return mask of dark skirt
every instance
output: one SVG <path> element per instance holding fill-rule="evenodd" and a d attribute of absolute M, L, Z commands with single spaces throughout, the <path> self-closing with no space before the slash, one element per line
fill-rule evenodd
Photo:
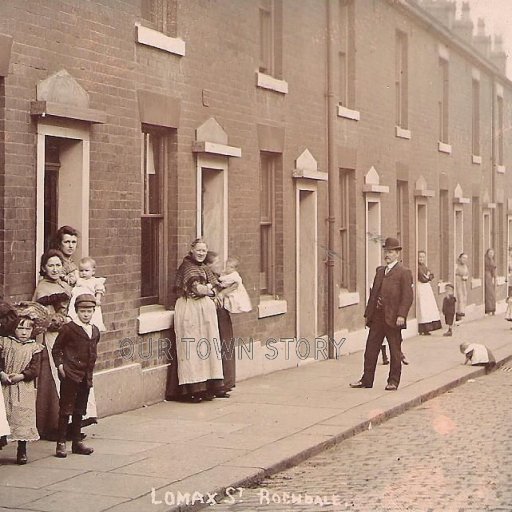
<path fill-rule="evenodd" d="M 441 329 L 442 325 L 440 320 L 436 320 L 431 322 L 418 324 L 418 330 L 420 334 L 422 334 L 430 332 Z"/>
<path fill-rule="evenodd" d="M 173 339 L 170 346 L 170 363 L 168 367 L 166 389 L 166 400 L 178 400 L 178 401 L 206 393 L 212 394 L 223 393 L 224 383 L 223 379 L 212 379 L 202 382 L 179 385 L 177 361 L 176 344 L 175 340 Z"/>
<path fill-rule="evenodd" d="M 233 330 L 232 323 L 229 311 L 223 308 L 217 310 L 218 325 L 221 341 L 221 352 L 224 380 L 223 392 L 229 392 L 236 384 L 236 364 L 235 341 L 233 335 Z"/>
<path fill-rule="evenodd" d="M 46 349 L 41 352 L 41 365 L 39 375 L 37 379 L 36 412 L 36 423 L 41 439 L 50 440 L 57 440 L 59 409 L 59 397 L 51 371 L 49 357 Z"/>
<path fill-rule="evenodd" d="M 495 285 L 491 274 L 488 270 L 485 273 L 484 286 L 485 284 L 485 312 L 486 314 L 490 313 L 494 313 L 496 310 L 496 294 Z"/>

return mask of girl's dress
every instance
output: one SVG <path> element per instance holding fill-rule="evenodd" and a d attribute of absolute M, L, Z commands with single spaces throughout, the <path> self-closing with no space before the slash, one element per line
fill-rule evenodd
<path fill-rule="evenodd" d="M 7 443 L 7 437 L 10 433 L 10 428 L 7 419 L 4 401 L 0 396 L 0 451 Z M 2 365 L 0 361 L 0 371 L 2 371 Z"/>
<path fill-rule="evenodd" d="M 418 312 L 418 329 L 420 334 L 427 333 L 436 330 L 441 329 L 442 325 L 438 308 L 430 283 L 433 277 L 433 276 L 424 264 L 419 264 L 418 269 L 417 296 Z"/>
<path fill-rule="evenodd" d="M 250 298 L 243 284 L 241 276 L 236 270 L 231 273 L 219 276 L 218 278 L 222 285 L 226 287 L 236 283 L 238 284 L 237 288 L 228 294 L 226 296 L 224 300 L 224 308 L 231 313 L 237 313 L 248 312 L 252 310 L 252 306 Z"/>
<path fill-rule="evenodd" d="M 178 383 L 177 389 L 173 389 L 169 382 L 167 388 L 167 393 L 170 398 L 176 398 L 196 395 L 206 392 L 215 393 L 221 390 L 223 385 L 223 378 L 222 361 L 220 355 L 220 337 L 215 304 L 210 297 L 199 295 L 196 291 L 197 284 L 210 285 L 217 285 L 217 279 L 206 264 L 198 262 L 191 256 L 186 256 L 178 269 L 176 277 L 176 288 L 181 296 L 177 299 L 175 307 L 174 326 L 176 337 L 177 369 Z M 209 347 L 197 347 L 199 340 L 207 340 Z M 209 355 L 204 357 L 207 348 L 209 349 Z"/>
<path fill-rule="evenodd" d="M 508 321 L 512 322 L 512 297 L 509 297 L 507 300 L 507 309 L 505 315 L 505 319 Z"/>
<path fill-rule="evenodd" d="M 52 321 L 46 333 L 42 335 L 40 341 L 46 347 L 41 356 L 41 366 L 37 386 L 37 425 L 41 438 L 51 440 L 56 440 L 58 427 L 59 407 L 60 383 L 57 370 L 52 355 L 52 350 L 61 326 L 68 321 L 67 316 L 68 306 L 71 294 L 71 287 L 64 281 L 54 281 L 44 277 L 38 284 L 34 293 L 33 299 L 46 307 L 52 316 Z M 91 388 L 87 405 L 87 413 L 83 420 L 84 425 L 96 422 L 97 414 L 95 397 L 93 388 Z"/>
<path fill-rule="evenodd" d="M 34 441 L 40 439 L 36 425 L 36 393 L 34 381 L 39 372 L 41 357 L 44 347 L 33 340 L 22 342 L 13 337 L 0 337 L 0 350 L 5 365 L 4 370 L 6 374 L 19 373 L 24 373 L 25 379 L 15 384 L 2 385 L 7 419 L 11 429 L 11 433 L 8 439 L 12 441 Z"/>
<path fill-rule="evenodd" d="M 495 313 L 496 309 L 496 292 L 495 285 L 496 269 L 496 265 L 494 259 L 486 255 L 485 258 L 485 276 L 484 280 L 485 290 L 485 313 Z"/>
<path fill-rule="evenodd" d="M 105 284 L 106 278 L 98 277 L 93 277 L 86 279 L 79 277 L 73 289 L 68 310 L 68 314 L 75 322 L 78 318 L 74 306 L 77 295 L 88 293 L 96 297 L 96 293 L 105 294 Z M 101 306 L 96 306 L 91 322 L 93 324 L 97 326 L 100 332 L 105 332 L 106 328 L 103 321 Z"/>
<path fill-rule="evenodd" d="M 469 277 L 469 269 L 467 264 L 457 263 L 455 275 L 455 285 L 456 307 L 456 320 L 461 320 L 465 315 L 465 311 L 467 303 L 467 299 L 468 291 L 467 285 Z"/>

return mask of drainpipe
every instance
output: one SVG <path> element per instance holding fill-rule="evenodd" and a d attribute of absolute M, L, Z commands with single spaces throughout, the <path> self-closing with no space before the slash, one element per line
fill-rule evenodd
<path fill-rule="evenodd" d="M 495 177 L 496 157 L 496 126 L 495 128 L 496 120 L 496 108 L 495 104 L 496 92 L 496 85 L 495 78 L 493 75 L 492 80 L 492 86 L 491 90 L 492 95 L 491 108 L 491 202 L 496 203 L 496 181 Z M 491 241 L 491 246 L 496 249 L 496 210 L 493 210 L 491 217 L 491 228 L 492 232 Z"/>
<path fill-rule="evenodd" d="M 334 37 L 335 33 L 334 26 L 335 15 L 334 8 L 335 2 L 331 0 L 326 0 L 327 8 L 327 146 L 328 182 L 328 236 L 327 267 L 327 322 L 328 354 L 329 360 L 335 357 L 333 344 L 334 336 L 334 268 L 335 222 L 335 176 L 336 172 L 335 149 L 335 112 L 334 86 L 335 52 Z"/>

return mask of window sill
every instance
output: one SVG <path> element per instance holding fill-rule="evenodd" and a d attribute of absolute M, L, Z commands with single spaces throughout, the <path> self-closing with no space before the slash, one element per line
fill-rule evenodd
<path fill-rule="evenodd" d="M 341 105 L 338 105 L 337 109 L 338 109 L 337 113 L 338 117 L 340 117 L 356 121 L 360 121 L 360 113 L 359 111 L 350 109 Z"/>
<path fill-rule="evenodd" d="M 136 22 L 136 41 L 141 44 L 162 50 L 176 55 L 183 56 L 185 55 L 185 43 L 182 39 L 170 37 L 156 30 L 146 27 Z"/>
<path fill-rule="evenodd" d="M 452 155 L 452 146 L 449 144 L 438 141 L 438 151 L 444 153 Z"/>
<path fill-rule="evenodd" d="M 274 300 L 276 299 L 265 300 L 263 299 L 258 306 L 258 318 L 264 318 L 268 317 L 275 316 L 287 313 L 287 300 Z"/>
<path fill-rule="evenodd" d="M 359 304 L 360 300 L 360 296 L 358 292 L 349 292 L 345 289 L 341 289 L 339 293 L 338 298 L 338 308 L 342 308 L 350 306 Z"/>
<path fill-rule="evenodd" d="M 173 323 L 174 311 L 166 310 L 164 306 L 160 305 L 153 305 L 149 306 L 141 306 L 138 318 L 138 334 L 143 334 L 162 331 L 170 329 Z"/>
<path fill-rule="evenodd" d="M 478 288 L 482 286 L 482 280 L 479 278 L 472 278 L 471 281 L 471 289 L 473 289 Z"/>
<path fill-rule="evenodd" d="M 482 157 L 477 155 L 472 154 L 472 163 L 477 165 L 481 165 L 482 161 Z"/>
<path fill-rule="evenodd" d="M 501 174 L 505 174 L 506 170 L 506 167 L 503 165 L 497 165 L 496 168 L 496 172 Z"/>
<path fill-rule="evenodd" d="M 288 84 L 286 81 L 275 78 L 273 76 L 262 73 L 258 71 L 256 72 L 257 82 L 257 87 L 274 91 L 283 94 L 288 94 Z"/>
<path fill-rule="evenodd" d="M 395 126 L 395 133 L 396 137 L 410 140 L 412 135 L 410 130 L 402 128 L 399 126 Z"/>
<path fill-rule="evenodd" d="M 497 286 L 501 286 L 505 284 L 506 283 L 506 279 L 505 276 L 497 276 L 496 279 L 496 284 Z"/>

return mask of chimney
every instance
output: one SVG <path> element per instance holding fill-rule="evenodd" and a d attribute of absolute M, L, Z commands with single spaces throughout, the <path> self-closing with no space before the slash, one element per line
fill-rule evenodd
<path fill-rule="evenodd" d="M 504 74 L 506 74 L 507 55 L 503 49 L 503 39 L 501 35 L 494 35 L 494 47 L 492 51 L 490 56 L 491 60 L 500 70 Z"/>
<path fill-rule="evenodd" d="M 473 45 L 479 52 L 484 57 L 488 58 L 490 53 L 491 47 L 491 37 L 485 34 L 485 20 L 479 17 L 477 25 L 477 33 L 473 39 Z"/>
<path fill-rule="evenodd" d="M 470 8 L 469 1 L 464 1 L 462 4 L 460 17 L 454 21 L 453 25 L 453 29 L 454 33 L 467 42 L 472 43 L 473 31 L 474 25 L 470 15 Z"/>

